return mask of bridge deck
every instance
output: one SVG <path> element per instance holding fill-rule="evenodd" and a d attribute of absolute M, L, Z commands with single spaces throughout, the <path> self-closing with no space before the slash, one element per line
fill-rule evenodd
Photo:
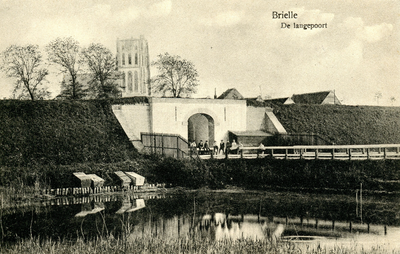
<path fill-rule="evenodd" d="M 226 155 L 222 154 L 214 155 L 209 154 L 207 155 L 198 155 L 202 159 L 208 159 L 212 158 L 219 159 L 224 159 L 226 158 L 231 159 L 244 158 L 249 159 L 269 157 L 279 159 L 314 159 L 337 160 L 365 160 L 396 159 L 400 159 L 400 144 L 379 144 L 377 145 L 334 145 L 312 146 L 274 146 L 261 148 L 257 147 L 240 147 L 238 151 L 234 154 L 230 154 Z"/>

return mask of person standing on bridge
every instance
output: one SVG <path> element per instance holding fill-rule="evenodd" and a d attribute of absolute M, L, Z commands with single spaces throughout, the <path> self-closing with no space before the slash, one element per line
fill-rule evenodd
<path fill-rule="evenodd" d="M 230 152 L 231 145 L 230 144 L 229 139 L 226 143 L 226 149 L 225 154 L 229 154 Z"/>
<path fill-rule="evenodd" d="M 234 139 L 231 144 L 230 151 L 232 151 L 232 153 L 238 153 L 238 145 Z"/>
<path fill-rule="evenodd" d="M 213 151 L 214 149 L 213 153 L 216 155 L 218 155 L 218 145 L 217 141 L 214 140 Z"/>
<path fill-rule="evenodd" d="M 219 154 L 222 150 L 222 154 L 225 154 L 225 144 L 223 140 L 221 140 L 219 148 Z"/>
<path fill-rule="evenodd" d="M 193 140 L 190 144 L 190 150 L 192 155 L 195 154 L 197 154 L 197 146 L 195 141 Z"/>
<path fill-rule="evenodd" d="M 204 144 L 202 140 L 201 139 L 197 147 L 200 155 L 203 153 L 204 148 Z"/>
<path fill-rule="evenodd" d="M 204 144 L 204 150 L 207 155 L 210 150 L 210 149 L 207 139 Z"/>
<path fill-rule="evenodd" d="M 264 147 L 263 143 L 261 142 L 259 146 L 258 153 L 259 154 L 263 155 L 264 153 L 265 148 Z"/>

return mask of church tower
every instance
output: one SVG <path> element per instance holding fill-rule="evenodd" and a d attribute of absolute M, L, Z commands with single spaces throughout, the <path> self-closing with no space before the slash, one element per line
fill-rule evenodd
<path fill-rule="evenodd" d="M 141 96 L 151 96 L 150 75 L 150 67 L 148 46 L 147 39 L 146 41 L 142 35 L 139 39 L 125 39 L 123 40 L 117 39 L 117 65 L 118 71 L 123 72 L 122 79 L 122 83 L 121 87 L 122 93 L 122 97 Z"/>

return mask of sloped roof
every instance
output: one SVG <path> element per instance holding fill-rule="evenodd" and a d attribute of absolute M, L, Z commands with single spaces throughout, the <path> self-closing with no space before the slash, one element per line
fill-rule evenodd
<path fill-rule="evenodd" d="M 244 99 L 244 97 L 238 92 L 236 88 L 231 88 L 227 90 L 218 97 L 218 99 Z"/>
<path fill-rule="evenodd" d="M 324 92 L 320 92 L 301 94 L 295 94 L 292 96 L 292 100 L 297 104 L 322 104 L 323 102 L 331 92 L 332 91 L 322 91 Z"/>
<path fill-rule="evenodd" d="M 267 99 L 264 101 L 268 103 L 281 104 L 294 104 L 294 101 L 289 97 L 286 97 L 282 98 L 277 98 L 271 99 Z"/>
<path fill-rule="evenodd" d="M 264 101 L 260 95 L 259 96 L 251 98 L 246 98 L 246 100 L 252 100 L 260 102 L 263 102 Z"/>

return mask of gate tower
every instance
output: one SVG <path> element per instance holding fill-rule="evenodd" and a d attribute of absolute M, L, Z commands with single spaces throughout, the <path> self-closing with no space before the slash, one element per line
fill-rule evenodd
<path fill-rule="evenodd" d="M 147 40 L 142 36 L 138 39 L 117 39 L 117 65 L 118 71 L 122 72 L 122 81 L 121 83 L 122 97 L 143 96 L 151 96 L 150 75 L 150 67 L 148 45 Z"/>

